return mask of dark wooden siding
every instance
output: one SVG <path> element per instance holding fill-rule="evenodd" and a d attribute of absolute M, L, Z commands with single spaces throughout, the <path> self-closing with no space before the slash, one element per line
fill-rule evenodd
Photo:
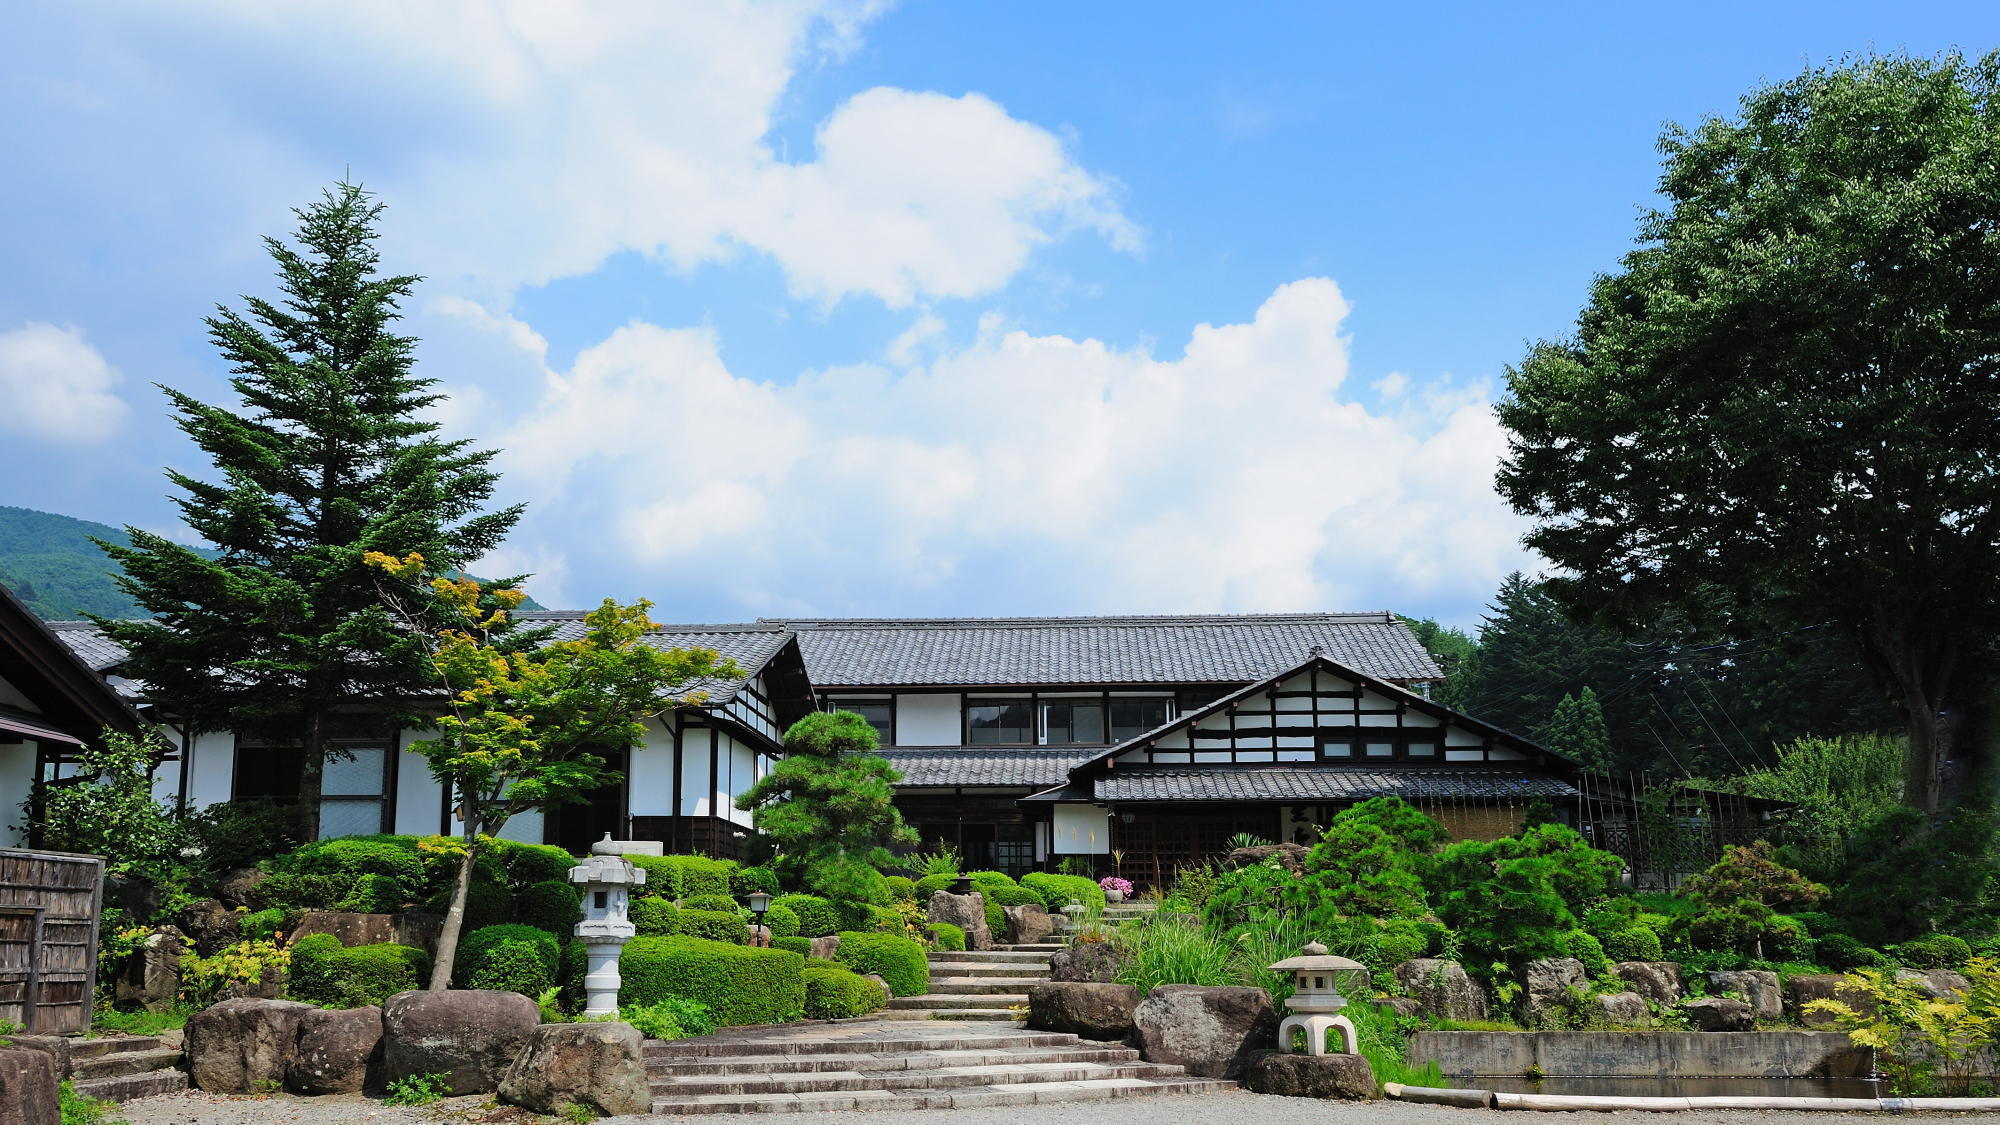
<path fill-rule="evenodd" d="M 0 849 L 0 1019 L 14 1022 L 37 1034 L 80 1034 L 90 1026 L 104 863 L 99 857 Z"/>

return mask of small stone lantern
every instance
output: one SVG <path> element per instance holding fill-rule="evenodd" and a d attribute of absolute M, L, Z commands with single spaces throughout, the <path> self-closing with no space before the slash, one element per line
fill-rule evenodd
<path fill-rule="evenodd" d="M 629 918 L 629 889 L 645 883 L 645 873 L 619 854 L 620 849 L 607 832 L 604 839 L 592 846 L 592 854 L 569 871 L 569 881 L 581 887 L 583 919 L 574 928 L 575 935 L 587 948 L 586 1006 L 583 1014 L 587 1017 L 617 1016 L 617 998 L 622 982 L 618 964 L 623 946 L 636 932 Z"/>
<path fill-rule="evenodd" d="M 1324 1055 L 1327 1030 L 1338 1027 L 1342 1034 L 1341 1054 L 1356 1052 L 1356 1029 L 1350 1020 L 1338 1014 L 1348 1003 L 1338 990 L 1338 973 L 1352 971 L 1366 972 L 1365 966 L 1348 958 L 1328 955 L 1325 945 L 1314 942 L 1303 947 L 1301 955 L 1270 965 L 1270 970 L 1292 973 L 1296 990 L 1286 1004 L 1290 1014 L 1278 1026 L 1278 1048 L 1281 1053 L 1291 1051 L 1291 1031 L 1296 1028 L 1305 1030 L 1307 1054 Z"/>

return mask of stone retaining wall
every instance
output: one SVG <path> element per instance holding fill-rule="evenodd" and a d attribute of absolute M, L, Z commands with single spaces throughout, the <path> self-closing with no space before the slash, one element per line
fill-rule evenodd
<path fill-rule="evenodd" d="M 1865 1077 L 1875 1072 L 1872 1050 L 1853 1046 L 1845 1033 L 1802 1031 L 1738 1032 L 1599 1031 L 1496 1032 L 1428 1031 L 1412 1035 L 1406 1057 L 1413 1066 L 1435 1061 L 1447 1077 L 1512 1076 L 1536 1073 L 1546 1076 L 1644 1077 L 1679 1076 L 1730 1077 Z"/>

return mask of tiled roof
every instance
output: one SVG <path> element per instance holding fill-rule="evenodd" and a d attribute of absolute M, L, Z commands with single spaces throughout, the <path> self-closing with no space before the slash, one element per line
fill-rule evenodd
<path fill-rule="evenodd" d="M 1443 799 L 1485 800 L 1575 797 L 1578 791 L 1560 778 L 1517 771 L 1482 769 L 1363 769 L 1347 767 L 1271 767 L 1215 766 L 1181 769 L 1139 768 L 1115 770 L 1092 780 L 1094 798 L 1100 801 L 1172 801 L 1195 800 L 1283 801 L 1357 801 L 1382 796 L 1397 796 L 1410 800 Z"/>
<path fill-rule="evenodd" d="M 1088 749 L 1025 749 L 981 747 L 887 748 L 880 753 L 904 775 L 897 789 L 996 786 L 1043 788 L 1062 784 L 1072 768 L 1095 753 Z"/>
<path fill-rule="evenodd" d="M 647 634 L 645 643 L 661 649 L 688 648 L 710 649 L 734 661 L 744 672 L 754 675 L 778 653 L 793 634 L 779 625 L 758 624 L 667 625 L 660 631 Z M 585 634 L 584 611 L 522 611 L 516 617 L 525 625 L 553 625 L 552 641 L 576 640 Z M 708 706 L 727 704 L 747 680 L 741 678 L 727 681 L 712 681 L 690 685 L 689 689 L 709 692 Z"/>
<path fill-rule="evenodd" d="M 1404 622 L 1390 613 L 938 619 L 766 619 L 767 624 L 795 629 L 799 637 L 809 674 L 817 687 L 920 685 L 999 685 L 1241 682 L 1257 680 L 1302 663 L 1316 646 L 1332 659 L 1379 678 L 1404 681 L 1441 679 L 1440 670 Z"/>
<path fill-rule="evenodd" d="M 93 622 L 86 621 L 49 621 L 47 625 L 81 660 L 93 670 L 101 673 L 121 662 L 125 654 L 123 648 L 104 636 Z"/>

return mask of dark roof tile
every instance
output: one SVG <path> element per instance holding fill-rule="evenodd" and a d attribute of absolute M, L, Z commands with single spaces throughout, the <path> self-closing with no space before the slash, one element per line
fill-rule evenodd
<path fill-rule="evenodd" d="M 1092 780 L 1094 797 L 1100 801 L 1176 801 L 1211 800 L 1274 801 L 1356 801 L 1394 795 L 1408 800 L 1445 799 L 1489 800 L 1574 797 L 1578 792 L 1561 778 L 1519 771 L 1483 769 L 1364 769 L 1344 767 L 1312 767 L 1308 768 L 1219 766 L 1181 769 L 1145 768 L 1118 769 Z"/>
<path fill-rule="evenodd" d="M 904 775 L 897 789 L 999 786 L 1043 788 L 1062 784 L 1072 768 L 1092 755 L 1091 749 L 1024 749 L 981 747 L 928 747 L 883 749 L 882 756 Z"/>

